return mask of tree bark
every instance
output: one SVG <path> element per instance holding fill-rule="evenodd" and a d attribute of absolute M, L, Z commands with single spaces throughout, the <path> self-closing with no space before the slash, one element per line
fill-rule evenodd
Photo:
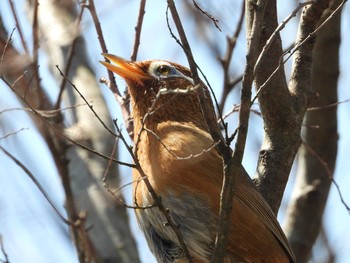
<path fill-rule="evenodd" d="M 255 180 L 256 186 L 270 205 L 275 214 L 277 214 L 294 158 L 300 144 L 300 128 L 301 124 L 295 116 L 300 113 L 294 112 L 291 96 L 289 93 L 283 66 L 279 67 L 280 59 L 283 53 L 279 32 L 274 39 L 270 47 L 263 57 L 256 70 L 255 80 L 256 90 L 260 92 L 258 97 L 262 115 L 264 122 L 264 140 L 260 152 L 258 161 L 257 174 Z M 276 1 L 269 0 L 264 19 L 264 24 L 259 45 L 259 50 L 261 51 L 270 37 L 274 32 L 278 25 L 277 18 Z M 272 78 L 266 83 L 265 83 L 272 74 L 274 74 Z M 277 68 L 279 69 L 274 73 Z"/>
<path fill-rule="evenodd" d="M 301 146 L 298 156 L 298 164 L 297 177 L 292 195 L 292 199 L 287 210 L 286 232 L 296 256 L 298 262 L 307 262 L 310 257 L 312 247 L 319 233 L 322 222 L 322 217 L 330 188 L 337 155 L 337 142 L 338 138 L 337 127 L 337 107 L 324 107 L 330 104 L 337 102 L 337 84 L 339 72 L 340 19 L 340 11 L 318 32 L 315 46 L 312 56 L 313 62 L 312 69 L 311 88 L 312 92 L 317 92 L 318 96 L 305 116 L 302 136 L 305 144 Z M 331 12 L 339 5 L 341 1 L 334 1 L 329 9 L 324 13 L 323 18 L 328 17 Z"/>
<path fill-rule="evenodd" d="M 75 145 L 69 145 L 65 152 L 65 157 L 67 161 L 67 174 L 61 174 L 67 197 L 67 207 L 74 205 L 78 215 L 86 214 L 85 226 L 90 229 L 87 232 L 88 240 L 81 240 L 80 245 L 86 247 L 77 249 L 88 250 L 85 257 L 80 257 L 80 261 L 109 262 L 139 262 L 138 252 L 129 227 L 129 222 L 125 207 L 114 199 L 103 186 L 102 177 L 106 171 L 108 182 L 113 187 L 119 187 L 119 178 L 117 166 Z M 63 80 L 56 68 L 57 64 L 64 73 L 68 58 L 68 51 L 74 41 L 76 41 L 76 47 L 73 53 L 73 59 L 66 77 L 70 79 L 88 102 L 92 104 L 95 111 L 108 127 L 113 130 L 113 123 L 91 67 L 88 62 L 84 39 L 79 33 L 80 28 L 76 26 L 77 15 L 75 2 L 40 1 L 38 16 L 40 33 L 42 40 L 41 45 L 47 54 L 51 70 L 58 83 Z M 105 129 L 79 95 L 67 81 L 64 90 L 62 103 L 66 106 L 73 106 L 69 113 L 65 112 L 67 118 L 63 132 L 71 139 L 108 156 L 112 154 L 117 138 L 109 133 Z M 84 106 L 74 107 L 78 104 L 83 104 Z M 28 7 L 33 8 L 30 2 Z M 66 192 L 69 188 L 71 193 Z M 68 208 L 68 213 L 72 212 Z"/>

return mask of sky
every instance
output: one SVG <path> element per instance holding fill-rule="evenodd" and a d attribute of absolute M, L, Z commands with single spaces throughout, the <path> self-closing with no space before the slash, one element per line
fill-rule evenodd
<path fill-rule="evenodd" d="M 70 240 L 68 229 L 59 219 L 37 188 L 16 164 L 15 164 L 0 151 L 0 233 L 3 238 L 4 246 L 11 263 L 33 262 L 72 263 L 78 262 L 74 246 Z M 0 113 L 0 138 L 11 132 L 23 129 L 15 135 L 0 140 L 0 144 L 23 162 L 28 169 L 34 174 L 47 191 L 58 209 L 64 214 L 64 195 L 58 175 L 49 152 L 27 113 L 19 110 Z M 109 52 L 126 58 L 130 57 L 133 44 L 134 32 L 138 10 L 138 1 L 124 1 L 108 0 L 95 2 L 101 22 Z M 142 60 L 155 58 L 164 59 L 187 65 L 186 59 L 177 45 L 167 32 L 165 21 L 165 1 L 147 1 L 146 11 L 138 59 Z M 337 263 L 350 262 L 350 253 L 349 248 L 350 240 L 349 215 L 341 203 L 334 187 L 332 187 L 325 213 L 324 220 L 330 243 L 337 253 Z M 222 84 L 220 66 L 202 38 L 195 38 L 195 24 L 179 4 L 180 16 L 184 16 L 185 26 L 197 62 L 201 67 L 219 98 Z M 350 103 L 342 103 L 338 107 L 339 127 L 339 148 L 335 179 L 340 186 L 345 200 L 350 203 L 348 159 L 350 155 L 350 138 L 348 134 L 350 129 Z M 350 22 L 349 17 L 350 7 L 346 4 L 342 23 L 341 70 L 339 81 L 339 102 L 350 98 L 349 50 L 350 42 L 349 33 Z M 214 41 L 225 43 L 226 34 L 231 34 L 240 11 L 239 6 L 228 1 L 214 1 L 207 4 L 213 15 L 223 13 L 218 17 L 223 32 L 215 35 Z M 263 121 L 258 117 L 252 114 L 245 156 L 243 163 L 250 175 L 254 174 L 257 160 L 257 152 L 262 138 L 261 125 Z M 90 17 L 87 11 L 83 19 L 84 36 L 87 41 L 90 60 L 98 78 L 106 75 L 106 71 L 97 61 L 101 59 L 99 45 Z M 132 211 L 130 211 L 133 229 L 137 241 L 142 262 L 155 262 L 138 228 Z M 3 83 L 0 83 L 0 112 L 5 109 L 21 107 L 14 95 Z M 242 73 L 245 59 L 244 29 L 234 54 L 234 69 L 237 74 Z M 102 85 L 100 85 L 113 118 L 122 119 L 119 107 L 109 90 Z M 39 52 L 40 72 L 44 86 L 56 85 L 45 66 L 45 52 Z M 9 31 L 16 25 L 11 17 L 7 1 L 0 1 L 0 12 Z M 282 32 L 283 45 L 287 46 L 294 41 L 297 18 Z M 17 0 L 15 4 L 20 16 L 26 39 L 31 38 L 30 25 L 22 11 L 24 2 Z M 279 218 L 283 225 L 283 210 L 291 191 L 294 179 L 291 175 Z M 130 171 L 122 166 L 121 174 L 123 183 L 130 183 Z M 280 20 L 284 19 L 292 9 L 284 3 L 280 13 Z M 237 90 L 231 94 L 227 104 L 239 103 Z M 16 46 L 20 47 L 18 35 L 15 31 L 13 41 Z M 129 156 L 121 149 L 121 159 L 126 160 Z M 125 191 L 126 198 L 130 203 L 130 190 Z M 50 94 L 53 99 L 58 93 L 54 89 Z M 117 77 L 120 87 L 124 86 L 123 81 Z M 287 76 L 291 64 L 286 64 Z M 232 123 L 237 123 L 237 119 L 233 116 Z M 231 124 L 231 130 L 236 127 Z M 221 9 L 225 3 L 225 10 Z M 36 149 L 41 149 L 33 154 Z M 0 254 L 0 260 L 4 257 Z M 223 45 L 221 51 L 225 50 Z"/>

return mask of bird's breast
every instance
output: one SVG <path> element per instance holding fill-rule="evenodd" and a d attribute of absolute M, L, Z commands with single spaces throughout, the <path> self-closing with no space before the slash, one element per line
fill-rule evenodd
<path fill-rule="evenodd" d="M 207 133 L 191 125 L 179 123 L 166 123 L 157 125 L 151 132 L 144 132 L 140 137 L 138 148 L 138 156 L 140 164 L 156 193 L 161 199 L 164 206 L 169 210 L 169 214 L 180 231 L 191 252 L 198 258 L 209 258 L 212 249 L 216 226 L 218 198 L 220 192 L 222 179 L 222 166 L 221 161 L 214 148 L 215 144 Z M 140 226 L 145 233 L 152 250 L 155 254 L 159 253 L 168 254 L 167 258 L 176 257 L 181 258 L 182 251 L 174 231 L 167 224 L 164 216 L 156 206 L 148 209 L 138 209 L 136 212 Z M 143 182 L 134 183 L 134 195 L 140 204 L 145 207 L 155 204 L 146 186 Z M 134 170 L 134 179 L 136 182 L 139 177 L 138 170 Z"/>
<path fill-rule="evenodd" d="M 138 158 L 141 166 L 155 190 L 161 193 L 171 188 L 173 193 L 184 192 L 188 189 L 194 192 L 203 193 L 207 196 L 207 193 L 214 193 L 216 188 L 220 189 L 222 181 L 222 162 L 215 148 L 215 144 L 208 133 L 188 123 L 166 122 L 155 125 L 149 129 L 142 132 L 137 146 Z M 138 176 L 137 170 L 133 173 Z"/>

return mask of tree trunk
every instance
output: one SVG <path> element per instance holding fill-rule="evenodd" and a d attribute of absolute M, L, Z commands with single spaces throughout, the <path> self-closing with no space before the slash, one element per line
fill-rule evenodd
<path fill-rule="evenodd" d="M 319 233 L 322 222 L 322 218 L 332 180 L 333 173 L 335 166 L 337 154 L 337 142 L 338 138 L 337 127 L 337 106 L 328 107 L 326 106 L 337 102 L 337 86 L 339 71 L 340 22 L 340 12 L 338 12 L 320 31 L 317 35 L 315 47 L 313 53 L 312 77 L 311 82 L 312 91 L 317 92 L 318 95 L 305 117 L 302 133 L 304 143 L 301 147 L 298 157 L 298 166 L 297 177 L 292 195 L 292 198 L 287 211 L 286 232 L 299 263 L 308 262 L 313 245 Z M 323 16 L 325 18 L 338 6 L 341 1 L 334 1 L 331 8 L 326 11 Z"/>
<path fill-rule="evenodd" d="M 75 236 L 80 261 L 109 262 L 139 262 L 136 246 L 129 227 L 129 221 L 126 209 L 121 203 L 116 201 L 105 188 L 102 181 L 103 175 L 107 174 L 107 182 L 113 187 L 119 187 L 119 176 L 116 164 L 87 151 L 76 145 L 72 144 L 64 148 L 66 162 L 62 162 L 59 170 L 67 172 L 61 174 L 67 197 L 66 206 L 72 221 L 86 217 L 83 227 L 88 228 L 86 237 Z M 113 130 L 113 123 L 93 72 L 88 62 L 84 39 L 80 34 L 80 27 L 75 24 L 78 19 L 75 2 L 42 1 L 39 6 L 38 17 L 39 30 L 42 41 L 41 45 L 47 54 L 51 70 L 58 83 L 64 80 L 54 65 L 58 65 L 64 73 L 69 57 L 69 49 L 73 46 L 71 42 L 76 41 L 70 68 L 66 75 L 83 95 L 106 125 Z M 115 157 L 114 149 L 117 138 L 109 133 L 97 119 L 92 112 L 72 86 L 67 81 L 64 87 L 63 100 L 57 105 L 73 106 L 69 112 L 64 112 L 65 118 L 63 132 L 72 140 L 108 156 Z M 29 11 L 33 10 L 34 6 L 30 0 Z M 61 128 L 64 123 L 58 124 Z"/>

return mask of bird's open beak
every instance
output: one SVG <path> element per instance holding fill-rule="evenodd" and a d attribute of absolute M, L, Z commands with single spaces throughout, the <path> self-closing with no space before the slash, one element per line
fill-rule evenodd
<path fill-rule="evenodd" d="M 114 55 L 106 53 L 102 53 L 103 56 L 111 62 L 101 61 L 100 62 L 100 63 L 113 72 L 120 76 L 126 80 L 139 82 L 140 78 L 146 78 L 149 76 L 144 72 L 143 72 L 141 68 L 135 63 Z"/>

